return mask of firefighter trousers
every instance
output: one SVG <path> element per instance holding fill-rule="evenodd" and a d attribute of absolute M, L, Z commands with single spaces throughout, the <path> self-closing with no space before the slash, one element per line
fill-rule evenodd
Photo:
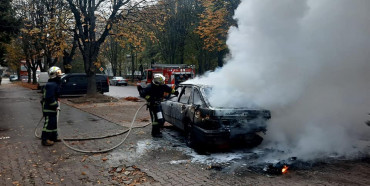
<path fill-rule="evenodd" d="M 42 131 L 41 138 L 43 141 L 50 140 L 56 142 L 57 140 L 58 135 L 57 130 L 57 113 L 44 113 L 45 119 L 44 125 Z"/>
<path fill-rule="evenodd" d="M 152 136 L 158 135 L 161 134 L 160 129 L 161 128 L 163 127 L 165 121 L 163 117 L 162 108 L 160 104 L 155 104 L 150 106 L 149 107 L 149 112 L 151 117 L 152 127 Z"/>

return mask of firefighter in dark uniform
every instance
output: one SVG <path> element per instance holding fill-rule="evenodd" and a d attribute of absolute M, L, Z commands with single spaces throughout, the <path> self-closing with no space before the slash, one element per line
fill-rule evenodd
<path fill-rule="evenodd" d="M 60 68 L 55 66 L 52 66 L 48 71 L 49 79 L 43 90 L 42 105 L 43 116 L 45 117 L 45 122 L 42 131 L 41 140 L 42 138 L 42 145 L 46 146 L 50 146 L 54 144 L 57 140 L 57 114 L 59 107 L 58 98 L 59 96 L 60 78 L 63 74 Z"/>
<path fill-rule="evenodd" d="M 163 99 L 165 93 L 173 94 L 178 95 L 178 91 L 176 91 L 164 83 L 165 81 L 165 77 L 161 74 L 154 74 L 153 80 L 152 83 L 147 86 L 143 91 L 145 99 L 147 100 L 152 123 L 152 131 L 151 133 L 153 137 L 162 137 L 160 130 L 163 126 L 165 121 L 163 117 L 161 104 L 160 103 Z"/>

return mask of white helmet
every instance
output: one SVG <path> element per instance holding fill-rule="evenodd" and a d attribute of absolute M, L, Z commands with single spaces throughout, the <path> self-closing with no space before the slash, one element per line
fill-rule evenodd
<path fill-rule="evenodd" d="M 63 75 L 64 75 L 59 67 L 55 66 L 54 66 L 50 68 L 49 69 L 48 71 L 49 79 L 53 79 L 57 77 L 59 77 Z"/>
<path fill-rule="evenodd" d="M 153 83 L 156 85 L 163 85 L 165 81 L 165 77 L 161 74 L 154 74 Z"/>

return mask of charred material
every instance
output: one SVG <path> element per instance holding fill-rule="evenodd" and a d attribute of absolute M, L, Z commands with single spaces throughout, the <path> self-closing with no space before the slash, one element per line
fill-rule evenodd
<path fill-rule="evenodd" d="M 262 132 L 265 133 L 267 126 L 267 120 L 271 118 L 271 114 L 270 111 L 261 109 L 239 108 L 215 107 L 208 101 L 209 92 L 213 88 L 205 85 L 185 84 L 180 84 L 177 89 L 180 93 L 178 97 L 175 97 L 162 103 L 163 112 L 165 120 L 185 132 L 185 139 L 188 146 L 193 147 L 198 147 L 203 146 L 221 148 L 228 148 L 236 142 L 241 142 L 247 144 L 248 147 L 253 147 L 258 145 L 262 142 L 263 138 L 256 133 Z"/>
<path fill-rule="evenodd" d="M 276 163 L 269 163 L 264 166 L 263 171 L 265 173 L 272 175 L 280 175 L 284 174 L 288 172 L 288 170 L 292 170 L 308 168 L 312 167 L 313 164 L 309 162 L 297 160 L 297 157 L 292 157 L 288 159 L 280 161 Z"/>
<path fill-rule="evenodd" d="M 283 174 L 287 172 L 289 168 L 289 166 L 283 163 L 280 163 L 280 162 L 276 164 L 269 164 L 264 167 L 263 171 L 269 174 L 278 175 L 279 175 Z"/>

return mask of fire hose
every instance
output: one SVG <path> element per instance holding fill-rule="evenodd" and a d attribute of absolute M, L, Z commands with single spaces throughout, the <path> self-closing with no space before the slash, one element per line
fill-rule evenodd
<path fill-rule="evenodd" d="M 147 105 L 146 103 L 142 105 L 136 112 L 129 128 L 129 129 L 126 130 L 117 134 L 109 136 L 101 137 L 82 138 L 78 139 L 79 138 L 72 139 L 75 140 L 87 140 L 102 139 L 107 137 L 116 136 L 126 133 L 127 133 L 125 137 L 116 145 L 110 148 L 105 149 L 101 150 L 86 150 L 78 149 L 67 144 L 66 140 L 68 141 L 68 139 L 66 139 L 61 138 L 61 140 L 65 146 L 75 151 L 85 153 L 101 153 L 110 151 L 116 148 L 125 142 L 130 133 L 133 128 L 142 128 L 148 126 L 150 123 L 146 125 L 139 127 L 133 127 L 133 125 L 136 119 L 138 113 L 143 107 Z M 41 122 L 43 118 L 43 115 L 40 120 L 36 126 L 34 132 L 36 137 L 40 139 L 41 139 L 41 136 L 37 135 L 37 129 Z M 57 124 L 59 121 L 59 116 L 60 108 L 58 108 L 57 111 Z"/>

